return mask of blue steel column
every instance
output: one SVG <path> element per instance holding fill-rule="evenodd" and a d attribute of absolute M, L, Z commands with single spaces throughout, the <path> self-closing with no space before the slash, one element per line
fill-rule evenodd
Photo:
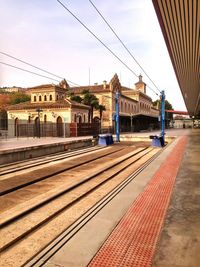
<path fill-rule="evenodd" d="M 161 135 L 163 138 L 164 141 L 165 129 L 165 95 L 164 91 L 161 91 Z"/>
<path fill-rule="evenodd" d="M 116 118 L 115 116 L 116 124 L 116 142 L 120 142 L 120 132 L 119 117 L 119 93 L 117 90 L 116 95 Z"/>

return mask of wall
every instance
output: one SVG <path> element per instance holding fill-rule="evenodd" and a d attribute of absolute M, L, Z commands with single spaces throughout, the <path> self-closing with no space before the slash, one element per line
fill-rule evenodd
<path fill-rule="evenodd" d="M 3 164 L 20 161 L 27 159 L 34 158 L 41 156 L 52 154 L 56 153 L 75 149 L 80 148 L 96 145 L 95 140 L 96 139 L 89 138 L 87 139 L 81 140 L 77 140 L 60 143 L 44 145 L 39 145 L 34 147 L 30 147 L 17 149 L 11 149 L 7 151 L 0 151 L 0 165 Z"/>

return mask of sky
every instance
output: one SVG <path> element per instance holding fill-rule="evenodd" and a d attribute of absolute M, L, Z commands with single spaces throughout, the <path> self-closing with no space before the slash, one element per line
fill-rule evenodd
<path fill-rule="evenodd" d="M 138 79 L 135 75 L 122 64 L 79 23 L 75 19 L 72 15 L 68 12 L 55 0 L 36 0 L 32 1 L 22 0 L 0 0 L 0 31 L 1 35 L 0 44 L 0 51 L 21 59 L 46 70 L 75 83 L 82 86 L 96 83 L 101 84 L 105 79 L 108 83 L 116 72 L 122 85 L 133 88 Z M 95 5 L 103 15 L 148 75 L 160 90 L 165 90 L 166 98 L 172 105 L 175 110 L 186 110 L 184 102 L 172 65 L 154 8 L 151 0 L 92 0 Z M 126 64 L 139 76 L 141 73 L 144 82 L 156 91 L 157 90 L 148 78 L 123 47 L 105 23 L 88 0 L 60 0 L 92 31 Z M 11 86 L 28 87 L 51 83 L 57 84 L 58 82 L 43 77 L 39 77 L 4 65 L 0 63 L 0 87 L 7 86 Z M 8 57 L 4 55 L 0 54 L 0 61 L 9 64 L 60 80 L 53 76 L 47 74 Z M 147 87 L 147 94 L 154 100 L 158 99 L 157 95 Z"/>

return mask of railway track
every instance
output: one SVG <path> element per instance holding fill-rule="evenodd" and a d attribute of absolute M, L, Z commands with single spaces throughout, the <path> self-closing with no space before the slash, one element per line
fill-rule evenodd
<path fill-rule="evenodd" d="M 30 170 L 30 168 L 36 167 L 47 164 L 52 162 L 56 162 L 61 160 L 68 159 L 75 156 L 84 154 L 90 152 L 94 152 L 101 149 L 106 149 L 109 147 L 103 147 L 95 146 L 93 147 L 92 147 L 76 150 L 68 152 L 64 152 L 56 154 L 57 155 L 52 155 L 35 158 L 34 160 L 26 160 L 19 162 L 15 163 L 11 163 L 3 165 L 0 166 L 0 176 L 4 176 L 4 178 L 6 174 L 10 174 L 26 170 L 26 169 Z"/>
<path fill-rule="evenodd" d="M 58 238 L 78 220 L 98 203 L 128 181 L 127 179 L 153 158 L 158 153 L 158 149 L 144 147 L 140 148 L 126 147 L 121 146 L 117 147 L 113 146 L 110 150 L 102 151 L 98 151 L 96 155 L 92 154 L 88 155 L 87 159 L 83 156 L 79 158 L 81 165 L 77 164 L 77 159 L 66 162 L 68 165 L 63 168 L 63 164 L 58 164 L 59 173 L 49 169 L 51 175 L 34 179 L 30 176 L 31 183 L 26 183 L 23 178 L 19 188 L 19 179 L 14 180 L 10 185 L 10 189 L 6 188 L 3 192 L 1 203 L 2 204 L 0 224 L 1 238 L 0 242 L 1 256 L 1 262 L 2 266 L 23 266 L 27 264 L 31 265 L 36 263 L 30 262 L 54 240 Z"/>

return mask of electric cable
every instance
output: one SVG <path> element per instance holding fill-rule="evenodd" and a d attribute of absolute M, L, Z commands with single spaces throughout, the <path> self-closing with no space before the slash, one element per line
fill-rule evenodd
<path fill-rule="evenodd" d="M 115 57 L 130 71 L 137 77 L 139 76 L 125 63 L 107 46 L 104 42 L 100 40 L 100 38 L 91 31 L 79 18 L 64 5 L 60 0 L 56 0 L 59 4 L 73 16 L 84 28 L 98 40 L 111 54 Z"/>
<path fill-rule="evenodd" d="M 0 61 L 0 65 L 1 64 L 14 68 L 18 69 L 22 71 L 30 73 L 38 76 L 43 77 L 48 79 L 53 80 L 57 82 L 61 82 L 60 81 L 50 77 L 40 74 L 27 70 L 13 65 L 3 62 Z"/>
<path fill-rule="evenodd" d="M 103 41 L 100 41 L 102 40 L 90 30 L 78 17 L 63 4 L 60 0 L 56 0 L 59 4 L 75 18 L 83 27 L 99 41 L 111 54 L 115 57 L 130 71 L 137 77 L 139 76 L 125 63 L 106 45 Z M 156 95 L 158 95 L 155 91 L 155 90 L 148 86 L 148 88 L 152 90 Z"/>
<path fill-rule="evenodd" d="M 159 89 L 153 81 L 149 76 L 141 65 L 136 59 L 124 43 L 121 39 L 117 34 L 116 32 L 107 21 L 105 18 L 95 5 L 91 0 L 89 0 L 89 1 L 95 9 L 97 12 L 101 17 L 110 29 L 120 42 L 129 54 L 141 69 L 144 73 L 149 79 L 155 87 L 159 92 L 160 94 L 160 90 Z M 148 86 L 151 90 L 153 89 Z"/>
<path fill-rule="evenodd" d="M 46 72 L 46 73 L 56 77 L 63 80 L 64 78 L 46 70 L 36 66 L 23 60 L 13 56 L 7 53 L 0 51 L 0 54 L 2 54 L 6 56 L 16 60 L 20 62 L 30 66 L 44 72 Z M 81 86 L 69 80 L 65 80 L 68 82 L 77 86 Z M 52 79 L 56 81 L 58 80 Z"/>

